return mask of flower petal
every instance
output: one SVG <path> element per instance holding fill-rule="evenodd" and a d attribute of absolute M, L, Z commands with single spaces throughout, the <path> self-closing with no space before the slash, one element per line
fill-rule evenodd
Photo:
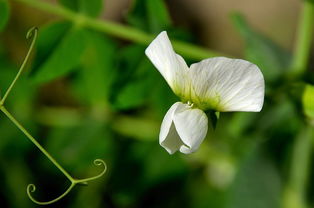
<path fill-rule="evenodd" d="M 159 71 L 165 79 L 175 94 L 180 95 L 187 88 L 186 79 L 188 71 L 188 67 L 183 58 L 174 52 L 173 48 L 169 39 L 166 32 L 163 31 L 155 38 L 145 51 L 145 53 L 154 65 Z"/>
<path fill-rule="evenodd" d="M 264 78 L 259 68 L 255 65 L 247 61 L 239 59 L 233 59 L 222 57 L 218 57 L 216 58 L 212 58 L 206 59 L 198 63 L 191 65 L 190 70 L 191 83 L 192 87 L 191 92 L 191 100 L 195 103 L 202 109 L 213 109 L 221 112 L 232 111 L 249 111 L 256 112 L 260 111 L 263 105 L 264 97 Z"/>
<path fill-rule="evenodd" d="M 207 133 L 208 127 L 208 119 L 205 113 L 201 110 L 196 108 L 192 108 L 192 107 L 186 104 L 180 104 L 175 111 L 173 116 L 173 121 L 178 134 L 180 137 L 184 145 L 181 145 L 180 152 L 187 154 L 194 152 L 197 150 L 204 139 Z"/>
<path fill-rule="evenodd" d="M 177 103 L 173 104 L 166 114 L 163 120 L 159 136 L 159 141 L 160 145 L 166 149 L 170 154 L 172 154 L 179 150 L 182 145 L 184 145 L 177 132 L 173 122 L 173 117 L 174 113 L 178 107 L 178 106 L 183 104 L 180 102 L 175 102 Z"/>

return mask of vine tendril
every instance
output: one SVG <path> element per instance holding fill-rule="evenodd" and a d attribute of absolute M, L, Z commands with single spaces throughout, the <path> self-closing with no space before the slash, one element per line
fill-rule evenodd
<path fill-rule="evenodd" d="M 35 26 L 27 32 L 26 38 L 28 39 L 33 38 L 29 49 L 18 72 L 9 87 L 0 101 L 0 109 L 18 129 L 20 129 L 29 140 L 49 159 L 66 177 L 72 184 L 67 188 L 65 192 L 58 197 L 52 200 L 48 201 L 39 201 L 34 198 L 31 193 L 34 193 L 36 190 L 36 186 L 33 184 L 29 184 L 27 187 L 27 194 L 31 201 L 37 204 L 42 205 L 48 205 L 54 203 L 58 201 L 64 197 L 77 185 L 88 185 L 88 182 L 99 178 L 105 174 L 107 167 L 104 161 L 100 159 L 93 160 L 96 166 L 102 166 L 104 167 L 103 171 L 99 174 L 95 176 L 83 179 L 75 179 L 47 152 L 37 141 L 11 114 L 4 106 L 5 101 L 13 88 L 16 82 L 20 76 L 27 62 L 34 47 L 37 37 L 38 30 Z"/>
<path fill-rule="evenodd" d="M 30 39 L 33 38 L 31 44 L 27 53 L 19 70 L 14 79 L 5 93 L 3 97 L 0 102 L 0 106 L 4 105 L 5 101 L 10 93 L 16 82 L 20 76 L 25 67 L 26 64 L 34 47 L 35 43 L 37 39 L 38 29 L 37 27 L 33 27 L 27 32 L 26 39 Z"/>
<path fill-rule="evenodd" d="M 56 198 L 52 200 L 48 201 L 39 201 L 34 198 L 31 194 L 31 193 L 35 192 L 36 188 L 37 187 L 33 184 L 29 184 L 27 187 L 27 194 L 30 199 L 35 203 L 39 205 L 47 205 L 52 204 L 58 201 L 64 197 L 74 188 L 75 184 L 76 183 L 71 183 L 71 185 L 69 187 L 63 194 Z"/>
<path fill-rule="evenodd" d="M 97 160 L 94 160 L 94 165 L 97 166 L 103 166 L 104 168 L 102 172 L 95 176 L 84 179 L 74 179 L 78 182 L 77 183 L 81 184 L 85 184 L 86 185 L 88 181 L 91 181 L 99 178 L 103 176 L 107 170 L 107 168 L 106 164 L 103 160 L 99 159 L 95 159 Z"/>
<path fill-rule="evenodd" d="M 29 184 L 27 187 L 27 194 L 30 199 L 35 203 L 41 205 L 48 205 L 54 203 L 58 201 L 64 197 L 77 185 L 88 185 L 88 183 L 86 182 L 100 178 L 102 176 L 103 176 L 107 169 L 106 165 L 104 161 L 100 159 L 96 159 L 94 162 L 95 165 L 99 166 L 103 165 L 104 166 L 104 170 L 99 174 L 93 177 L 88 178 L 84 179 L 77 179 L 71 178 L 71 185 L 67 188 L 65 192 L 58 197 L 52 200 L 48 201 L 39 201 L 34 198 L 31 193 L 34 193 L 36 190 L 36 186 L 33 184 Z"/>

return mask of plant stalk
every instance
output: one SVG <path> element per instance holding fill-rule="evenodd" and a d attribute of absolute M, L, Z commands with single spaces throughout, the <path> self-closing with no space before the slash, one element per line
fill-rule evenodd
<path fill-rule="evenodd" d="M 128 26 L 106 20 L 102 19 L 102 20 L 89 17 L 81 14 L 59 5 L 55 4 L 48 3 L 44 1 L 34 0 L 15 0 L 29 6 L 58 16 L 62 18 L 70 21 L 80 26 L 96 30 L 110 35 L 116 37 L 134 42 L 145 45 L 148 45 L 155 37 L 155 35 L 149 34 L 133 27 Z M 225 55 L 210 50 L 206 48 L 180 41 L 173 40 L 172 43 L 176 52 L 186 57 L 197 60 L 201 60 L 207 58 L 215 56 L 223 56 Z"/>
<path fill-rule="evenodd" d="M 314 21 L 314 0 L 304 0 L 298 27 L 296 44 L 294 54 L 294 58 L 292 63 L 291 74 L 293 76 L 302 76 L 307 69 L 308 62 L 310 53 L 311 44 L 313 39 Z"/>
<path fill-rule="evenodd" d="M 1 106 L 0 109 L 16 126 L 17 128 L 21 130 L 26 137 L 45 155 L 65 176 L 71 181 L 73 181 L 73 179 L 67 171 L 51 156 L 36 140 L 18 121 L 8 112 L 4 106 Z"/>

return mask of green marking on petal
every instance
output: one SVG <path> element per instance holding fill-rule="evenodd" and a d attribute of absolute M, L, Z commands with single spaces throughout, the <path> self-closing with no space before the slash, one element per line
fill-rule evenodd
<path fill-rule="evenodd" d="M 208 99 L 210 98 L 202 98 L 195 95 L 193 96 L 191 96 L 186 93 L 182 93 L 182 91 L 179 92 L 179 94 L 177 90 L 175 93 L 181 100 L 181 102 L 186 103 L 190 102 L 194 104 L 194 107 L 198 108 L 204 111 L 211 110 L 219 112 L 223 112 L 224 110 L 224 106 L 222 106 L 220 102 L 221 100 L 220 96 L 217 93 L 215 97 Z"/>
<path fill-rule="evenodd" d="M 195 92 L 195 91 L 191 85 L 180 86 L 177 82 L 173 82 L 173 92 L 180 98 L 183 103 L 186 103 L 190 102 L 194 104 L 194 107 L 198 108 L 204 111 L 211 110 L 219 112 L 223 112 L 224 111 L 224 107 L 221 103 L 221 97 L 219 93 L 218 92 L 214 93 L 213 97 L 204 97 L 198 96 Z"/>
<path fill-rule="evenodd" d="M 197 105 L 198 107 L 204 111 L 209 110 L 219 111 L 219 112 L 223 111 L 224 107 L 221 104 L 221 99 L 219 94 L 217 93 L 216 92 L 216 96 L 211 98 L 202 98 L 198 96 L 194 95 L 195 96 L 191 97 L 191 101 Z"/>

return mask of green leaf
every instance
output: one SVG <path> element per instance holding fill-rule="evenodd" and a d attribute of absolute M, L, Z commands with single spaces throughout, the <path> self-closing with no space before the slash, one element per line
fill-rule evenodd
<path fill-rule="evenodd" d="M 159 119 L 163 119 L 164 116 L 169 109 L 173 104 L 174 103 L 178 101 L 178 100 L 177 96 L 173 93 L 171 89 L 162 76 L 156 72 L 158 74 L 155 79 L 154 86 L 158 86 L 159 87 L 154 87 L 151 92 L 152 96 L 149 104 L 153 107 L 151 108 L 154 109 L 159 117 Z M 152 68 L 151 70 L 157 70 Z"/>
<path fill-rule="evenodd" d="M 304 113 L 313 123 L 314 121 L 314 86 L 309 84 L 308 83 L 305 87 L 302 98 L 303 108 Z"/>
<path fill-rule="evenodd" d="M 145 70 L 138 74 L 133 77 L 119 92 L 116 98 L 115 106 L 119 109 L 127 109 L 137 107 L 144 104 L 148 99 L 151 94 L 152 90 L 152 87 L 156 85 L 154 84 L 156 80 L 155 75 L 150 72 L 149 71 L 150 67 L 150 63 L 148 63 L 145 59 L 138 67 L 137 71 Z"/>
<path fill-rule="evenodd" d="M 119 93 L 116 100 L 115 106 L 120 109 L 127 109 L 137 107 L 141 105 L 147 100 L 147 96 L 149 95 L 149 90 L 147 89 L 150 89 L 152 85 L 151 84 L 152 80 L 148 78 L 146 79 L 136 79 L 131 82 L 122 89 Z"/>
<path fill-rule="evenodd" d="M 112 93 L 110 99 L 116 108 L 121 109 L 128 109 L 140 106 L 147 100 L 152 91 L 152 87 L 156 81 L 155 76 L 157 74 L 153 67 L 144 54 L 144 47 L 137 45 L 131 45 L 131 46 L 124 48 L 122 52 L 119 55 L 118 66 L 117 70 L 119 74 L 113 86 Z"/>
<path fill-rule="evenodd" d="M 148 30 L 148 25 L 146 12 L 145 3 L 146 5 L 145 0 L 133 0 L 132 3 L 130 10 L 127 15 L 126 19 L 128 23 L 129 24 L 143 30 Z"/>
<path fill-rule="evenodd" d="M 10 11 L 9 5 L 7 0 L 0 0 L 0 31 L 2 31 L 5 27 L 9 19 L 9 15 Z"/>
<path fill-rule="evenodd" d="M 163 0 L 147 0 L 146 2 L 148 19 L 149 25 L 152 32 L 156 32 L 157 33 L 164 29 L 165 29 L 171 25 L 171 20 L 169 15 L 165 4 Z"/>
<path fill-rule="evenodd" d="M 142 82 L 138 80 L 139 81 L 134 81 L 125 86 L 122 91 L 120 91 L 116 101 L 115 106 L 119 109 L 126 109 L 133 108 L 139 106 L 145 102 L 147 93 L 145 89 L 150 86 L 146 83 L 148 82 Z"/>
<path fill-rule="evenodd" d="M 56 47 L 62 40 L 71 27 L 71 23 L 62 21 L 63 22 L 56 22 L 49 24 L 45 25 L 45 26 L 40 28 L 39 33 L 39 34 L 36 45 L 36 57 L 34 61 L 33 66 L 34 70 L 31 72 L 34 73 L 40 68 L 42 64 L 44 64 L 51 55 L 56 48 Z"/>
<path fill-rule="evenodd" d="M 83 56 L 82 57 L 82 68 L 78 73 L 78 77 L 76 85 L 76 89 L 81 93 L 79 97 L 81 97 L 90 102 L 94 104 L 101 102 L 105 102 L 108 100 L 110 89 L 115 77 L 117 76 L 117 72 L 114 68 L 116 51 L 116 47 L 113 41 L 107 37 L 98 33 L 92 31 L 88 31 L 87 36 L 87 46 Z"/>
<path fill-rule="evenodd" d="M 74 11 L 77 11 L 78 9 L 78 0 L 58 0 L 59 3 L 65 7 Z"/>
<path fill-rule="evenodd" d="M 85 31 L 82 29 L 72 29 L 64 38 L 61 42 L 56 48 L 47 60 L 40 68 L 37 72 L 34 77 L 34 83 L 41 83 L 48 82 L 54 79 L 64 76 L 78 67 L 80 63 L 81 57 L 84 51 L 86 43 Z"/>
<path fill-rule="evenodd" d="M 103 5 L 104 1 L 102 0 L 59 0 L 59 3 L 63 5 L 63 6 L 72 10 L 83 14 L 92 17 L 98 17 L 101 13 L 103 9 Z"/>
<path fill-rule="evenodd" d="M 103 6 L 104 0 L 79 0 L 79 8 L 78 6 L 79 12 L 80 12 L 89 16 L 94 17 L 98 17 L 101 13 L 103 9 Z"/>
<path fill-rule="evenodd" d="M 169 26 L 171 26 L 171 20 L 165 4 L 163 0 L 135 0 L 132 6 L 131 11 L 128 15 L 127 18 L 128 23 L 134 26 L 150 32 L 157 33 L 158 33 L 162 30 L 168 29 Z"/>
<path fill-rule="evenodd" d="M 246 44 L 245 49 L 245 56 L 247 60 L 257 65 L 262 71 L 265 77 L 266 81 L 273 81 L 279 78 L 279 76 L 285 72 L 288 68 L 290 60 L 290 55 L 284 50 L 277 45 L 269 39 L 256 31 L 250 27 L 243 16 L 237 13 L 231 16 L 233 23 L 240 34 L 243 38 Z"/>

